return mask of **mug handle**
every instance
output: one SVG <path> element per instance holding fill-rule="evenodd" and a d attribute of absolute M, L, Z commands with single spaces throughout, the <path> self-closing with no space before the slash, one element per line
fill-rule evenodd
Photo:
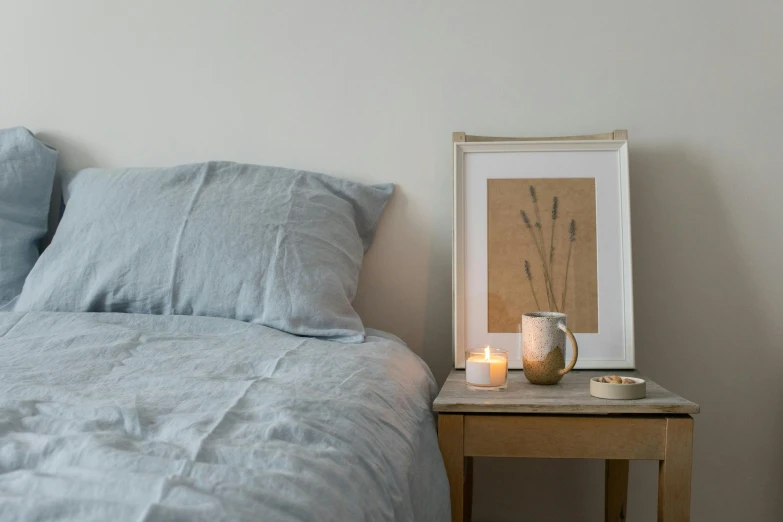
<path fill-rule="evenodd" d="M 569 364 L 563 369 L 559 371 L 559 375 L 564 375 L 569 372 L 573 369 L 577 361 L 578 355 L 578 345 L 576 340 L 572 332 L 562 323 L 558 323 L 558 328 L 566 333 L 570 340 L 573 347 L 573 353 L 572 358 Z"/>

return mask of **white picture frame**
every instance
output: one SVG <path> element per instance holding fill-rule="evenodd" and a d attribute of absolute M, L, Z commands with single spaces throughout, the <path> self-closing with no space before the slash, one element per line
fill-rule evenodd
<path fill-rule="evenodd" d="M 489 345 L 509 350 L 509 368 L 522 369 L 521 334 L 488 333 L 487 254 L 487 180 L 531 177 L 546 178 L 595 177 L 598 308 L 598 333 L 576 333 L 579 346 L 577 369 L 633 369 L 635 364 L 628 153 L 628 140 L 589 140 L 560 141 L 471 141 L 454 143 L 453 246 L 453 312 L 454 360 L 456 369 L 464 368 L 466 349 Z M 567 348 L 566 360 L 570 359 L 570 344 Z"/>

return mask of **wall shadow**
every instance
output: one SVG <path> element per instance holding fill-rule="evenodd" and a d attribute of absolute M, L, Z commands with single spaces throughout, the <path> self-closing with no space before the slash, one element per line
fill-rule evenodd
<path fill-rule="evenodd" d="M 780 327 L 760 305 L 764 291 L 754 277 L 753 254 L 743 251 L 743 235 L 750 231 L 739 230 L 730 215 L 725 186 L 721 188 L 707 156 L 679 145 L 631 147 L 631 187 L 637 363 L 641 371 L 664 386 L 700 404 L 702 411 L 695 421 L 692 513 L 694 519 L 764 519 L 783 510 L 783 500 L 778 493 L 783 489 L 783 445 L 779 444 L 783 417 L 783 382 L 779 377 L 783 364 L 779 349 Z M 644 473 L 631 486 L 655 487 L 655 479 Z M 735 173 L 740 183 L 744 165 L 723 165 L 719 169 Z M 758 214 L 758 208 L 745 204 L 745 211 Z M 743 479 L 735 481 L 724 479 L 732 475 Z"/>

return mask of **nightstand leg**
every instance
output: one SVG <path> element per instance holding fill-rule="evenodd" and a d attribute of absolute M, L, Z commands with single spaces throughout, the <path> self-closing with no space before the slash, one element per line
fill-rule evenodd
<path fill-rule="evenodd" d="M 473 457 L 465 457 L 465 478 L 464 497 L 463 501 L 464 511 L 463 522 L 471 522 L 472 518 L 473 481 Z"/>
<path fill-rule="evenodd" d="M 438 414 L 438 428 L 439 444 L 445 466 L 450 488 L 452 522 L 467 522 L 470 518 L 470 511 L 467 512 L 467 516 L 463 517 L 466 501 L 466 489 L 470 486 L 466 482 L 466 476 L 471 476 L 472 484 L 472 459 L 467 463 L 464 456 L 463 435 L 463 415 L 455 414 Z"/>
<path fill-rule="evenodd" d="M 625 522 L 627 515 L 627 498 L 629 467 L 629 460 L 605 460 L 605 522 Z"/>
<path fill-rule="evenodd" d="M 658 522 L 686 522 L 690 520 L 690 501 L 691 487 L 693 419 L 689 416 L 667 418 L 666 441 L 664 460 L 659 462 L 658 509 Z"/>

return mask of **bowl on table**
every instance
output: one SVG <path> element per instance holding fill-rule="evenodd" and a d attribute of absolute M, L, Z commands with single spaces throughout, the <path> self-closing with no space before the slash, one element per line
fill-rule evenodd
<path fill-rule="evenodd" d="M 590 394 L 595 397 L 614 400 L 625 400 L 640 399 L 646 397 L 646 383 L 644 379 L 635 377 L 617 376 L 621 378 L 624 383 L 606 382 L 601 382 L 602 377 L 595 377 L 590 380 Z"/>

